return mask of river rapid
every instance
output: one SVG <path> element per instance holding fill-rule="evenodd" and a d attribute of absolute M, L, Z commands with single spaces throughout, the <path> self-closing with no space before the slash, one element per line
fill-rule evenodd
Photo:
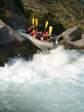
<path fill-rule="evenodd" d="M 51 51 L 50 52 L 49 54 L 39 53 L 35 54 L 33 60 L 31 61 L 26 61 L 20 58 L 14 59 L 10 59 L 8 64 L 7 62 L 4 67 L 0 67 L 0 112 L 84 112 L 84 53 L 76 50 L 64 50 L 64 48 L 60 46 L 56 49 Z"/>

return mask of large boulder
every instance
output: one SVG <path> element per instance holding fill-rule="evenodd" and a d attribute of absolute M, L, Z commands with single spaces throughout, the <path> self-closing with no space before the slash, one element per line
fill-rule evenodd
<path fill-rule="evenodd" d="M 22 16 L 18 16 L 18 15 L 13 14 L 10 16 L 5 18 L 4 21 L 4 22 L 10 26 L 15 30 L 22 29 L 26 29 L 27 27 L 27 22 L 23 15 Z"/>
<path fill-rule="evenodd" d="M 58 43 L 63 45 L 67 48 L 73 48 L 80 49 L 84 49 L 84 35 L 82 35 L 82 32 L 80 28 L 78 27 L 74 27 L 72 28 L 71 28 L 67 30 L 58 36 Z"/>
<path fill-rule="evenodd" d="M 4 45 L 9 44 L 15 41 L 16 41 L 16 39 L 20 41 L 22 41 L 22 40 L 19 34 L 15 31 L 9 26 L 4 23 L 4 22 L 0 20 L 0 45 Z"/>
<path fill-rule="evenodd" d="M 2 2 L 0 2 L 0 17 L 3 21 L 14 29 L 16 30 L 21 29 L 26 29 L 27 27 L 27 22 L 24 12 L 24 8 L 22 2 L 22 0 L 2 0 Z"/>

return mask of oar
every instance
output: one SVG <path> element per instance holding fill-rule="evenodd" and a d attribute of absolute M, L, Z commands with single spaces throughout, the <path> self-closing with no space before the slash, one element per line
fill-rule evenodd
<path fill-rule="evenodd" d="M 35 25 L 35 18 L 32 18 L 32 25 Z"/>
<path fill-rule="evenodd" d="M 38 27 L 38 20 L 39 19 L 35 18 L 35 26 Z"/>
<path fill-rule="evenodd" d="M 53 27 L 51 26 L 49 26 L 49 35 L 51 35 L 53 30 Z"/>
<path fill-rule="evenodd" d="M 45 30 L 48 26 L 48 21 L 46 21 L 45 26 Z"/>

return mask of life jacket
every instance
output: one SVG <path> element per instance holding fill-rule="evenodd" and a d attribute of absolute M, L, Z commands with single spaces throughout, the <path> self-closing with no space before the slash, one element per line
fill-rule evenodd
<path fill-rule="evenodd" d="M 37 31 L 35 30 L 33 30 L 30 35 L 34 37 L 38 36 L 37 35 Z"/>
<path fill-rule="evenodd" d="M 35 26 L 30 26 L 27 30 L 27 34 L 30 34 L 35 28 Z"/>
<path fill-rule="evenodd" d="M 37 34 L 36 38 L 40 40 L 41 40 L 42 35 L 43 37 L 42 32 L 37 32 Z"/>
<path fill-rule="evenodd" d="M 47 40 L 49 36 L 49 35 L 48 31 L 44 32 L 43 31 L 43 36 L 44 40 Z"/>

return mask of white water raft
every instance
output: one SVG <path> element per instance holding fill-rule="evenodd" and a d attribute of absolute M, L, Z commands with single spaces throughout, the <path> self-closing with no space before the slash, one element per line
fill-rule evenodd
<path fill-rule="evenodd" d="M 30 41 L 37 47 L 43 50 L 49 49 L 47 50 L 49 50 L 53 49 L 57 47 L 57 44 L 54 42 L 42 41 L 37 39 L 33 37 L 28 34 L 21 32 L 18 33 L 24 38 Z"/>

